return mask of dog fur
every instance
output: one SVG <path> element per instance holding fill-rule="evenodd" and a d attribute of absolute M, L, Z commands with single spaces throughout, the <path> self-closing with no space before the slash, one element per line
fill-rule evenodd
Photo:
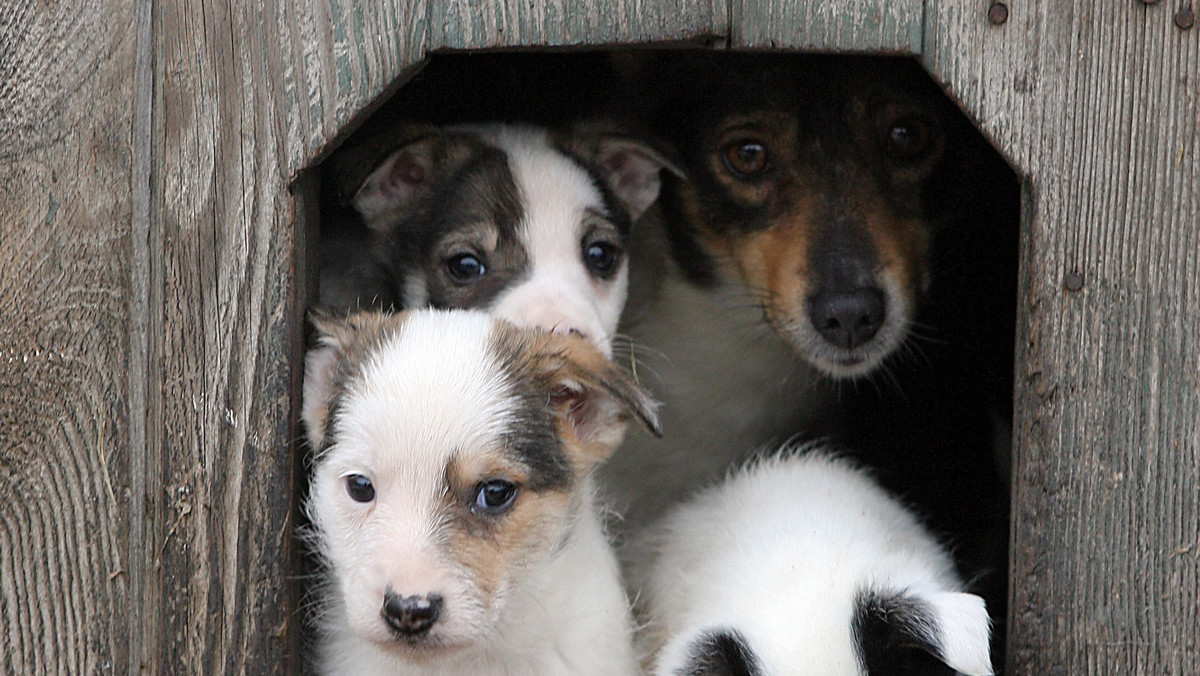
<path fill-rule="evenodd" d="M 658 219 L 645 218 L 636 234 L 630 296 L 620 331 L 630 337 L 632 354 L 621 355 L 664 403 L 665 438 L 661 443 L 636 434 L 603 470 L 605 487 L 630 530 L 740 461 L 750 449 L 779 444 L 799 433 L 811 438 L 838 432 L 837 406 L 843 392 L 891 367 L 905 352 L 932 276 L 929 256 L 937 234 L 971 215 L 987 145 L 916 64 L 901 60 L 810 56 L 766 61 L 754 55 L 661 56 L 642 75 L 667 94 L 656 130 L 678 146 L 688 180 L 665 175 Z M 677 92 L 669 82 L 692 83 Z"/>
<path fill-rule="evenodd" d="M 860 470 L 817 449 L 784 449 L 782 454 L 757 461 L 673 511 L 637 544 L 644 565 L 635 569 L 646 623 L 643 646 L 657 676 L 685 674 L 731 674 L 785 676 L 882 676 L 902 674 L 992 674 L 988 653 L 989 621 L 983 599 L 964 592 L 949 555 L 915 518 Z"/>
<path fill-rule="evenodd" d="M 523 330 L 478 312 L 425 310 L 389 315 L 361 312 L 342 319 L 314 316 L 319 344 L 308 354 L 302 414 L 315 457 L 307 512 L 313 522 L 310 537 L 327 577 L 318 616 L 320 638 L 318 671 L 323 674 L 636 674 L 628 602 L 594 502 L 591 472 L 622 441 L 626 419 L 632 415 L 657 432 L 655 404 L 591 345 L 578 337 Z"/>
<path fill-rule="evenodd" d="M 580 125 L 563 134 L 528 125 L 493 123 L 436 127 L 412 125 L 391 128 L 386 142 L 361 143 L 335 159 L 335 172 L 354 211 L 341 210 L 328 233 L 323 233 L 322 305 L 346 310 L 363 304 L 376 307 L 482 308 L 520 325 L 582 334 L 608 354 L 627 292 L 628 242 L 633 222 L 658 198 L 661 169 L 675 166 L 656 149 L 604 124 Z M 379 147 L 392 148 L 382 159 L 374 160 Z"/>

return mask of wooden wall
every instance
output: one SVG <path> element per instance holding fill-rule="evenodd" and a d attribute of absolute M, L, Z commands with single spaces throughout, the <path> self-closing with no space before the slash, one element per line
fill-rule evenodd
<path fill-rule="evenodd" d="M 705 39 L 751 48 L 828 48 L 918 53 L 1018 166 L 1027 182 L 1018 346 L 1010 674 L 1200 674 L 1200 158 L 1198 154 L 1200 29 L 1182 30 L 1172 20 L 1183 3 L 1011 1 L 1006 23 L 988 23 L 989 0 L 689 0 L 683 3 L 613 0 L 468 2 L 421 0 L 210 1 L 76 0 L 53 4 L 0 0 L 0 415 L 0 673 L 257 673 L 285 671 L 297 617 L 291 575 L 295 411 L 311 211 L 288 187 L 429 49 Z M 313 179 L 303 177 L 300 195 L 313 194 Z"/>

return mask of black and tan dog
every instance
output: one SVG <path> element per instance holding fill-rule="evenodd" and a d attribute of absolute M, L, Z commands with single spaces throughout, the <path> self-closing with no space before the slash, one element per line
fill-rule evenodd
<path fill-rule="evenodd" d="M 915 61 L 895 58 L 682 53 L 643 60 L 639 77 L 659 93 L 657 132 L 674 140 L 689 180 L 665 177 L 658 227 L 643 223 L 633 247 L 630 296 L 621 328 L 632 340 L 637 373 L 664 403 L 662 441 L 635 434 L 604 469 L 605 486 L 625 520 L 616 527 L 634 531 L 671 504 L 717 478 L 758 449 L 796 437 L 827 437 L 877 471 L 881 483 L 911 499 L 916 509 L 974 560 L 963 568 L 969 578 L 988 565 L 1002 572 L 1007 508 L 1004 478 L 992 461 L 992 448 L 1005 448 L 1010 405 L 1019 189 L 1010 169 Z M 987 600 L 1003 613 L 1003 572 Z"/>
<path fill-rule="evenodd" d="M 933 279 L 931 263 L 936 240 L 984 211 L 985 176 L 1004 169 L 1002 161 L 915 62 L 901 59 L 807 56 L 768 59 L 759 55 L 685 54 L 657 58 L 642 74 L 662 95 L 656 132 L 675 141 L 689 180 L 665 177 L 661 229 L 644 228 L 644 241 L 635 245 L 630 299 L 622 329 L 640 349 L 638 366 L 665 402 L 664 442 L 634 438 L 608 468 L 616 503 L 635 524 L 726 469 L 740 454 L 799 433 L 830 434 L 831 403 L 848 384 L 893 369 L 908 348 Z M 658 247 L 671 252 L 667 266 L 652 254 Z"/>

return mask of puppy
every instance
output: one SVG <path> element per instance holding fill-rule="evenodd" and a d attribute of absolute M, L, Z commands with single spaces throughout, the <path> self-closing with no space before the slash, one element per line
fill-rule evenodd
<path fill-rule="evenodd" d="M 307 510 L 312 522 L 311 539 L 329 577 L 319 613 L 319 673 L 328 674 L 635 674 L 628 604 L 594 504 L 590 471 L 619 445 L 630 413 L 655 433 L 658 429 L 653 402 L 584 339 L 522 330 L 478 312 L 424 310 L 394 315 L 355 313 L 343 320 L 315 316 L 319 344 L 308 354 L 302 414 L 315 459 Z"/>
<path fill-rule="evenodd" d="M 666 437 L 659 443 L 636 434 L 605 469 L 606 485 L 629 528 L 655 516 L 694 485 L 718 476 L 746 450 L 782 442 L 799 433 L 817 437 L 837 432 L 836 405 L 844 383 L 871 377 L 904 349 L 930 281 L 930 252 L 936 234 L 970 217 L 982 155 L 991 150 L 915 63 L 896 59 L 809 56 L 766 60 L 756 55 L 665 55 L 646 73 L 656 89 L 669 91 L 658 130 L 677 144 L 688 180 L 665 176 L 660 220 L 647 219 L 635 244 L 630 299 L 621 330 L 632 340 L 634 368 L 664 403 Z"/>
<path fill-rule="evenodd" d="M 323 261 L 321 303 L 330 307 L 481 308 L 518 324 L 581 334 L 607 353 L 626 299 L 628 270 L 627 249 L 632 224 L 659 195 L 661 169 L 675 166 L 650 145 L 596 125 L 580 126 L 568 134 L 553 134 L 537 127 L 507 123 L 442 127 L 402 126 L 389 130 L 382 147 L 393 147 L 377 164 L 371 161 L 381 142 L 361 143 L 334 161 L 336 177 L 352 195 L 353 212 L 342 211 L 330 231 L 322 234 Z M 364 179 L 360 174 L 363 166 L 372 167 Z"/>
<path fill-rule="evenodd" d="M 657 676 L 724 674 L 792 676 L 875 676 L 899 674 L 992 674 L 988 653 L 989 621 L 983 599 L 964 592 L 949 556 L 911 514 L 852 465 L 816 451 L 784 449 L 783 454 L 756 462 L 678 508 L 644 536 L 643 551 L 649 554 L 640 585 L 647 624 L 643 643 Z"/>

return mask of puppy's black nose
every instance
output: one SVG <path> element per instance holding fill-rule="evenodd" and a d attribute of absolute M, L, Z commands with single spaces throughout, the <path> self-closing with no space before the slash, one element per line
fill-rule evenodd
<path fill-rule="evenodd" d="M 382 614 L 388 625 L 399 634 L 406 637 L 416 637 L 426 633 L 438 619 L 442 605 L 442 597 L 436 593 L 425 596 L 402 596 L 389 592 L 385 597 Z"/>
<path fill-rule="evenodd" d="M 844 349 L 851 349 L 866 343 L 876 334 L 882 325 L 885 313 L 885 300 L 881 291 L 872 287 L 861 287 L 851 291 L 821 291 L 812 298 L 809 310 L 810 319 L 814 327 L 829 343 Z"/>

